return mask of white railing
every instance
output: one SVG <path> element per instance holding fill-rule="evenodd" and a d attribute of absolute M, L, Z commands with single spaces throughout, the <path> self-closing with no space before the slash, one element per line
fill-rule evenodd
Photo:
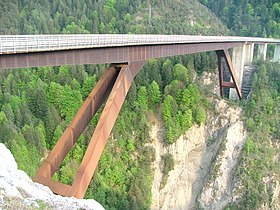
<path fill-rule="evenodd" d="M 280 43 L 280 40 L 272 39 L 268 39 L 249 37 L 239 37 L 217 36 L 200 36 L 178 35 L 154 35 L 113 34 L 87 34 L 85 35 L 10 35 L 0 36 L 0 54 L 26 53 L 29 52 L 54 51 L 72 49 L 91 48 L 110 47 L 123 46 L 146 45 L 168 44 L 185 43 L 198 43 L 221 42 L 246 42 L 269 43 Z"/>

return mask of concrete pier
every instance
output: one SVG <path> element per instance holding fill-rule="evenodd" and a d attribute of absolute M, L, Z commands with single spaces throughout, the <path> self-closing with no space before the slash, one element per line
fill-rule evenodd
<path fill-rule="evenodd" d="M 265 62 L 267 55 L 267 44 L 258 44 L 257 57 L 257 59 L 264 60 Z"/>
<path fill-rule="evenodd" d="M 279 62 L 280 64 L 280 44 L 276 44 L 278 45 L 275 45 L 275 48 L 273 61 L 275 62 Z"/>
<path fill-rule="evenodd" d="M 252 43 L 248 44 L 244 44 L 234 48 L 233 49 L 232 61 L 234 70 L 235 71 L 238 82 L 240 89 L 242 86 L 243 78 L 243 74 L 245 66 L 249 66 L 252 64 L 254 55 L 254 44 Z M 231 88 L 229 94 L 229 99 L 233 100 L 238 99 L 238 95 L 235 89 Z"/>
<path fill-rule="evenodd" d="M 238 46 L 234 48 L 233 47 L 232 61 L 234 70 L 236 74 L 237 79 L 240 86 L 241 88 L 242 81 L 242 77 L 244 68 L 245 56 L 245 44 Z M 233 100 L 238 99 L 238 95 L 236 90 L 232 88 L 231 87 L 229 94 L 229 99 Z M 232 82 L 232 79 L 231 80 Z"/>
<path fill-rule="evenodd" d="M 252 43 L 250 44 L 245 44 L 244 49 L 243 47 L 244 53 L 243 51 L 244 61 L 244 65 L 248 65 L 247 66 L 251 65 L 253 61 L 254 51 L 254 44 Z"/>

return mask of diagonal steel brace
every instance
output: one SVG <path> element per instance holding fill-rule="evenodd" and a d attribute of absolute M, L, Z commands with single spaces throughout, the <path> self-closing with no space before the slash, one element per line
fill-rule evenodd
<path fill-rule="evenodd" d="M 235 88 L 237 92 L 238 96 L 241 101 L 242 97 L 242 94 L 240 86 L 234 70 L 231 58 L 229 53 L 228 50 L 218 50 L 216 52 L 218 59 L 218 67 L 219 75 L 220 93 L 221 97 L 225 96 L 224 95 L 224 87 L 233 88 Z M 224 59 L 227 65 L 233 82 L 231 82 L 223 81 L 223 73 L 224 71 L 222 63 L 222 59 Z"/>
<path fill-rule="evenodd" d="M 72 121 L 68 126 L 48 156 L 39 169 L 33 180 L 49 187 L 55 193 L 65 196 L 83 198 L 89 185 L 103 150 L 106 144 L 114 124 L 133 80 L 136 75 L 144 65 L 146 61 L 136 61 L 123 64 L 112 64 L 101 78 L 80 109 Z M 66 185 L 51 179 L 54 174 L 57 170 L 66 156 L 72 148 L 83 131 L 104 101 L 109 92 L 110 93 L 109 97 L 98 122 L 87 149 L 72 185 Z"/>

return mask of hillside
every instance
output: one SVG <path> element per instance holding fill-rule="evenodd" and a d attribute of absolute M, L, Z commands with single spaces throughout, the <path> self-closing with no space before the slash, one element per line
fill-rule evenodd
<path fill-rule="evenodd" d="M 228 1 L 220 0 L 201 0 L 199 1 L 209 8 L 220 18 L 235 35 L 246 36 L 270 37 L 279 38 L 280 36 L 280 5 L 279 0 L 268 0 L 270 1 L 262 0 L 226 0 Z"/>
<path fill-rule="evenodd" d="M 156 60 L 149 60 L 132 85 L 105 150 L 102 155 L 97 169 L 85 198 L 93 198 L 103 205 L 104 209 L 149 209 L 153 201 L 152 186 L 154 179 L 154 172 L 151 166 L 154 161 L 160 159 L 159 164 L 163 169 L 165 175 L 160 187 L 168 192 L 168 178 L 174 167 L 179 167 L 174 160 L 172 149 L 177 141 L 195 128 L 207 130 L 204 123 L 209 123 L 209 114 L 215 114 L 213 99 L 218 100 L 216 94 L 208 91 L 212 89 L 197 82 L 205 72 L 215 72 L 217 66 L 215 53 L 201 53 L 196 55 L 180 56 Z M 138 33 L 183 34 L 226 35 L 231 33 L 215 15 L 197 1 L 193 0 L 164 0 L 160 1 L 126 0 L 107 0 L 95 1 L 89 0 L 71 1 L 49 0 L 31 1 L 17 0 L 2 0 L 0 4 L 0 34 L 45 34 L 68 33 Z M 24 170 L 31 177 L 35 174 L 42 160 L 52 148 L 102 74 L 106 69 L 107 65 L 86 65 L 78 66 L 43 67 L 15 70 L 0 70 L 0 143 L 4 143 L 12 152 L 20 169 Z M 99 112 L 81 136 L 72 152 L 67 156 L 60 169 L 55 175 L 55 179 L 67 184 L 71 183 L 91 136 L 97 121 Z M 162 158 L 153 146 L 155 140 L 151 133 L 157 122 L 161 129 L 161 143 L 164 151 L 170 148 Z M 267 98 L 268 108 L 274 107 L 277 109 L 275 101 L 278 93 Z M 251 194 L 246 194 L 245 198 L 250 201 L 264 187 L 258 177 L 260 189 Z M 256 182 L 248 167 L 246 179 Z M 202 206 L 196 199 L 192 197 L 192 202 Z M 269 124 L 279 122 L 271 118 Z M 265 170 L 274 172 L 267 166 Z M 242 179 L 245 187 L 247 180 Z M 266 138 L 273 131 L 268 131 Z M 236 168 L 240 175 L 241 168 Z M 258 147 L 257 153 L 261 147 L 261 143 Z M 277 124 L 273 126 L 275 132 Z M 205 141 L 212 141 L 206 137 Z M 257 205 L 255 199 L 252 204 Z M 232 208 L 237 207 L 233 203 Z"/>
<path fill-rule="evenodd" d="M 199 34 L 224 35 L 228 34 L 228 30 L 215 15 L 202 5 L 195 0 L 176 0 L 175 2 L 170 0 L 158 1 L 150 1 L 138 0 L 134 1 L 122 0 L 123 1 L 109 0 L 94 1 L 90 0 L 70 1 L 65 2 L 57 0 L 50 1 L 46 0 L 37 1 L 35 0 L 26 1 L 16 0 L 5 0 L 0 3 L 1 12 L 0 17 L 1 23 L 0 34 L 43 34 L 66 33 L 144 33 L 167 34 Z"/>

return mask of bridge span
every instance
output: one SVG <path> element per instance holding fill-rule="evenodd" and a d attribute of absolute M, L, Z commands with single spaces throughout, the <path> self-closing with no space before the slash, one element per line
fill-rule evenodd
<path fill-rule="evenodd" d="M 280 43 L 280 41 L 276 39 L 268 38 L 246 37 L 230 36 L 205 36 L 183 35 L 163 35 L 141 34 L 88 34 L 80 34 L 76 35 L 10 35 L 0 36 L 0 54 L 26 53 L 31 52 L 35 52 L 50 51 L 92 48 L 127 46 L 152 45 L 171 44 L 211 43 L 241 42 L 244 43 Z"/>
<path fill-rule="evenodd" d="M 220 93 L 223 98 L 225 88 L 231 88 L 233 97 L 242 98 L 241 88 L 244 65 L 250 65 L 253 60 L 255 45 L 257 45 L 257 58 L 266 60 L 267 44 L 275 45 L 274 61 L 280 62 L 280 39 L 246 37 L 210 36 L 168 35 L 140 35 L 126 34 L 122 35 L 116 34 L 109 35 L 105 34 L 95 35 L 12 35 L 0 36 L 0 69 L 19 68 L 42 66 L 51 66 L 106 63 L 111 64 L 83 104 L 39 169 L 33 180 L 50 187 L 53 192 L 66 196 L 74 196 L 78 198 L 83 198 L 97 166 L 99 159 L 106 144 L 112 129 L 130 86 L 134 78 L 149 58 L 157 58 L 211 51 L 215 51 L 218 58 L 218 64 L 220 88 Z M 52 177 L 59 167 L 66 156 L 72 148 L 81 134 L 107 97 L 108 98 L 85 154 L 72 185 L 66 185 L 53 180 Z M 223 74 L 226 65 L 231 75 L 231 81 L 224 81 Z M 230 49 L 233 49 L 231 57 Z"/>

